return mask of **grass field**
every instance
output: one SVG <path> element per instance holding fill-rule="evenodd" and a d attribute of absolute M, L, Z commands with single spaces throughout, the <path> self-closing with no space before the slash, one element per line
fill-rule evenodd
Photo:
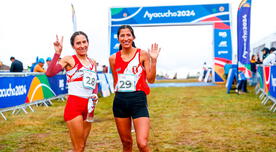
<path fill-rule="evenodd" d="M 151 89 L 151 93 L 148 97 L 149 108 L 151 117 L 150 148 L 155 152 L 214 152 L 247 151 L 270 152 L 276 151 L 276 113 L 268 112 L 268 105 L 261 105 L 259 99 L 254 93 L 252 88 L 249 88 L 250 93 L 239 95 L 232 93 L 227 95 L 225 86 L 221 85 L 222 86 L 170 88 L 155 88 Z M 71 144 L 66 125 L 63 120 L 63 111 L 65 102 L 59 101 L 54 101 L 54 105 L 50 107 L 34 107 L 35 111 L 27 114 L 11 115 L 7 115 L 8 121 L 0 120 L 0 151 L 5 152 L 57 152 L 71 149 Z M 105 98 L 101 98 L 96 108 L 96 120 L 93 124 L 93 128 L 88 140 L 88 144 L 86 148 L 86 152 L 117 152 L 121 151 L 121 144 L 116 129 L 112 113 L 112 104 L 113 96 Z M 138 151 L 136 144 L 134 142 L 134 152 Z"/>

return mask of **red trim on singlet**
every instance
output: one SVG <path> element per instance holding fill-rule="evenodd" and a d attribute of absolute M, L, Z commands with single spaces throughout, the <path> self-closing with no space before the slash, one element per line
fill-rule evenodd
<path fill-rule="evenodd" d="M 118 78 L 118 74 L 123 74 L 129 63 L 136 57 L 137 53 L 139 53 L 138 59 L 139 61 L 138 65 L 134 65 L 137 67 L 132 67 L 132 70 L 131 70 L 135 75 L 138 71 L 138 67 L 142 67 L 142 71 L 140 77 L 137 82 L 136 85 L 136 91 L 143 91 L 147 94 L 151 93 L 150 92 L 150 89 L 147 83 L 146 78 L 146 72 L 142 64 L 140 59 L 141 53 L 141 49 L 137 49 L 133 57 L 128 61 L 124 61 L 121 57 L 121 50 L 116 53 L 115 64 L 115 68 L 114 70 L 116 79 L 115 80 L 115 84 L 117 84 Z"/>
<path fill-rule="evenodd" d="M 73 58 L 75 62 L 75 65 L 69 70 L 65 70 L 68 71 L 69 71 L 73 69 L 77 66 L 77 70 L 76 71 L 80 70 L 82 67 L 85 67 L 80 61 L 76 55 L 72 55 Z M 67 75 L 69 79 L 67 79 L 67 82 L 82 81 L 83 79 L 83 77 L 80 77 L 72 80 L 71 78 L 75 75 L 76 72 L 71 75 L 71 76 L 66 73 L 66 75 Z M 94 65 L 91 59 L 87 57 L 89 61 L 92 66 L 90 69 L 91 70 L 93 70 L 96 65 Z"/>

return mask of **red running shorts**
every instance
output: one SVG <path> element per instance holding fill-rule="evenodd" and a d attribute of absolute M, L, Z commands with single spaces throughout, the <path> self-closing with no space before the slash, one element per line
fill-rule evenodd
<path fill-rule="evenodd" d="M 66 106 L 64 110 L 64 119 L 65 121 L 69 121 L 80 115 L 83 117 L 83 120 L 86 120 L 88 111 L 87 107 L 88 103 L 88 99 L 72 95 L 69 95 L 68 97 Z M 93 111 L 93 116 L 94 114 L 94 109 Z"/>

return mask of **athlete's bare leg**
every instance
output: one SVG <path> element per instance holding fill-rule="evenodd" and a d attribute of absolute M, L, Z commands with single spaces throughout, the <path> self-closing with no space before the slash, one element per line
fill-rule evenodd
<path fill-rule="evenodd" d="M 115 117 L 115 120 L 117 128 L 121 141 L 123 145 L 123 152 L 132 152 L 132 147 L 133 141 L 132 143 L 131 128 L 131 118 L 121 118 Z"/>
<path fill-rule="evenodd" d="M 90 133 L 91 128 L 92 124 L 91 122 L 88 122 L 84 120 L 83 122 L 84 136 L 84 146 L 86 146 L 87 139 Z"/>
<path fill-rule="evenodd" d="M 137 145 L 140 151 L 141 152 L 148 152 L 150 151 L 148 143 L 149 134 L 150 124 L 150 119 L 147 117 L 139 117 L 141 118 L 137 118 L 133 120 L 134 124 L 135 131 L 136 133 L 136 137 Z"/>
<path fill-rule="evenodd" d="M 84 150 L 85 143 L 84 136 L 84 132 L 83 117 L 80 115 L 71 120 L 66 122 L 68 127 L 72 143 L 72 144 L 74 148 L 74 152 L 83 152 Z"/>

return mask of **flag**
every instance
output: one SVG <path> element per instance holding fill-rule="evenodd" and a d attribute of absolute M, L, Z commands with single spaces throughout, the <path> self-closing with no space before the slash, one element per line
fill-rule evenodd
<path fill-rule="evenodd" d="M 245 74 L 246 78 L 250 78 L 252 75 L 252 74 L 250 70 L 250 28 L 251 0 L 242 0 L 239 6 L 237 16 L 237 32 L 238 58 L 238 71 L 240 71 L 244 73 Z"/>
<path fill-rule="evenodd" d="M 74 7 L 72 3 L 71 2 L 72 14 L 72 20 L 73 28 L 73 32 L 76 32 L 77 30 L 76 16 Z"/>

